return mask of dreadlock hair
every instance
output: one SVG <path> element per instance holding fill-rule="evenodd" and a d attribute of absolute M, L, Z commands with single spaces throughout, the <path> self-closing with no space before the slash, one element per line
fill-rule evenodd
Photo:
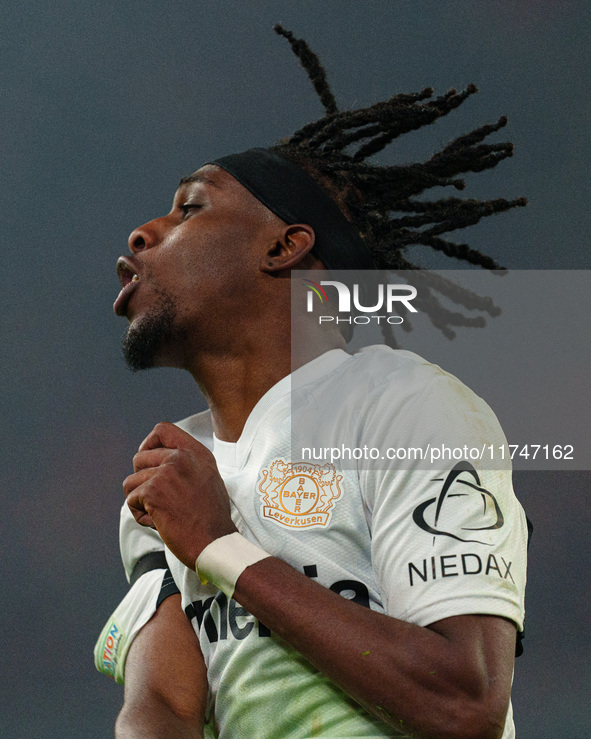
<path fill-rule="evenodd" d="M 379 166 L 365 162 L 401 135 L 434 122 L 456 108 L 477 91 L 473 84 L 458 93 L 454 88 L 434 99 L 432 87 L 410 94 L 401 93 L 369 107 L 351 111 L 339 111 L 321 62 L 303 39 L 297 39 L 279 24 L 273 30 L 287 39 L 308 75 L 326 111 L 324 118 L 307 124 L 271 149 L 303 168 L 324 188 L 359 231 L 378 269 L 419 270 L 405 255 L 406 246 L 422 244 L 455 259 L 492 270 L 504 270 L 490 257 L 464 244 L 441 238 L 443 234 L 478 223 L 481 218 L 527 204 L 526 198 L 507 200 L 501 198 L 486 201 L 451 197 L 429 201 L 416 199 L 432 187 L 450 186 L 463 191 L 466 182 L 456 176 L 462 173 L 478 172 L 495 167 L 503 159 L 513 155 L 512 143 L 484 144 L 484 139 L 505 126 L 508 120 L 502 116 L 495 124 L 487 124 L 457 138 L 425 162 L 396 166 Z M 443 308 L 434 293 L 439 293 L 464 308 L 483 311 L 492 316 L 500 312 L 489 298 L 482 298 L 437 275 L 422 272 L 423 296 L 417 303 L 448 338 L 455 336 L 451 326 L 483 326 L 484 317 L 471 317 Z M 389 324 L 385 324 L 385 341 L 393 346 L 397 345 Z"/>

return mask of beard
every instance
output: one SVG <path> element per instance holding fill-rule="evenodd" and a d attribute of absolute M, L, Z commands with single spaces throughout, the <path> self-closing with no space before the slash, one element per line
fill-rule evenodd
<path fill-rule="evenodd" d="M 182 338 L 182 333 L 177 326 L 177 310 L 170 297 L 160 294 L 160 304 L 151 312 L 141 319 L 131 324 L 127 330 L 123 340 L 122 347 L 124 358 L 129 368 L 135 372 L 159 366 L 167 351 L 167 347 L 174 347 Z"/>

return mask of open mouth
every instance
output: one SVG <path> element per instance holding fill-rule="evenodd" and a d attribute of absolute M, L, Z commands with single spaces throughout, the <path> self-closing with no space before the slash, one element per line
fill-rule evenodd
<path fill-rule="evenodd" d="M 117 275 L 122 288 L 113 306 L 114 311 L 117 315 L 122 316 L 126 314 L 126 308 L 132 293 L 137 286 L 140 280 L 139 275 L 130 261 L 125 257 L 120 257 L 117 262 Z"/>
<path fill-rule="evenodd" d="M 131 264 L 123 257 L 118 259 L 116 268 L 118 278 L 123 288 L 125 288 L 128 284 L 139 280 L 139 276 Z"/>

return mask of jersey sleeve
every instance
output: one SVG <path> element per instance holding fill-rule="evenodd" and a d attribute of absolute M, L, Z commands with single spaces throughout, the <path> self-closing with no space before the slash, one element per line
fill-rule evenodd
<path fill-rule="evenodd" d="M 369 412 L 366 432 L 375 447 L 404 449 L 384 470 L 364 470 L 360 474 L 370 521 L 372 540 L 372 560 L 386 612 L 397 618 L 423 626 L 454 615 L 485 614 L 506 617 L 523 629 L 526 570 L 527 526 L 524 512 L 514 494 L 509 463 L 496 465 L 478 458 L 484 446 L 497 448 L 506 442 L 497 419 L 485 402 L 452 376 L 440 371 L 434 374 L 420 392 L 410 393 L 403 406 L 393 415 L 389 412 L 388 387 L 384 389 Z M 438 449 L 432 461 L 410 450 Z"/>
<path fill-rule="evenodd" d="M 139 632 L 155 613 L 160 602 L 162 602 L 161 595 L 165 581 L 169 575 L 168 571 L 161 569 L 154 569 L 142 575 L 133 585 L 107 621 L 95 645 L 94 658 L 96 669 L 124 685 L 126 658 L 130 647 Z"/>
<path fill-rule="evenodd" d="M 120 518 L 119 539 L 121 556 L 128 582 L 131 582 L 131 577 L 135 567 L 141 559 L 152 553 L 160 552 L 164 554 L 164 543 L 156 530 L 141 525 L 136 522 L 127 504 L 125 502 L 121 509 Z"/>
<path fill-rule="evenodd" d="M 107 621 L 96 643 L 94 650 L 94 659 L 96 668 L 122 685 L 125 679 L 125 665 L 128 652 L 136 636 L 157 610 L 160 604 L 169 596 L 179 592 L 167 566 L 164 550 L 164 545 L 159 535 L 154 530 L 138 525 L 125 503 L 121 509 L 120 530 L 120 544 L 122 558 L 127 578 L 131 586 L 128 592 Z"/>

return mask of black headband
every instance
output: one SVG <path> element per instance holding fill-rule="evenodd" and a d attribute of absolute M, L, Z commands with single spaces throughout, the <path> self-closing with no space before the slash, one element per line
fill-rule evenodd
<path fill-rule="evenodd" d="M 312 227 L 315 233 L 315 253 L 328 269 L 357 270 L 376 269 L 373 260 L 355 227 L 349 222 L 336 204 L 320 185 L 300 167 L 270 149 L 256 148 L 221 158 L 208 163 L 218 166 L 230 174 L 255 196 L 261 203 L 287 223 L 304 223 Z"/>

